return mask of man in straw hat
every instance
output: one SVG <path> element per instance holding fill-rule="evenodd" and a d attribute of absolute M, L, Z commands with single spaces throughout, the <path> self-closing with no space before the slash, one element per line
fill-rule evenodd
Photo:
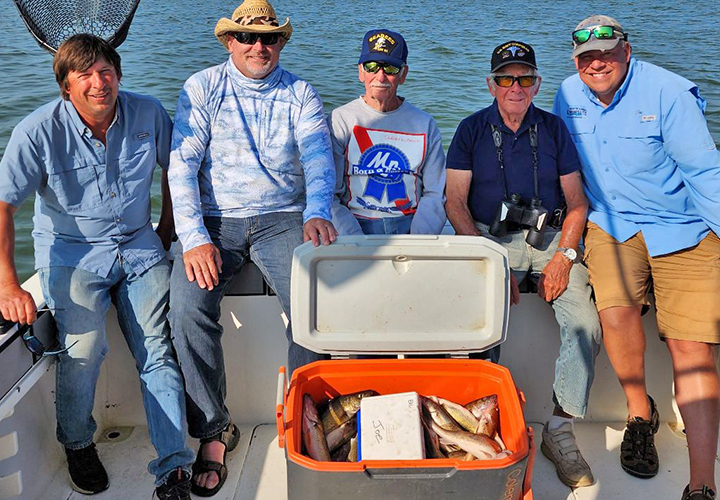
<path fill-rule="evenodd" d="M 682 500 L 710 500 L 716 498 L 714 470 L 720 414 L 718 373 L 715 361 L 715 345 L 720 343 L 720 238 L 720 156 L 703 115 L 706 105 L 694 83 L 666 70 L 633 57 L 627 34 L 617 20 L 601 14 L 584 19 L 572 32 L 573 56 L 578 73 L 564 80 L 557 94 L 553 111 L 565 121 L 579 150 L 590 209 L 586 238 L 586 256 L 604 334 L 604 344 L 628 401 L 628 419 L 620 453 L 621 467 L 630 474 L 642 478 L 654 477 L 660 469 L 654 438 L 659 426 L 658 410 L 646 391 L 644 358 L 645 338 L 641 317 L 643 307 L 649 305 L 648 294 L 652 281 L 659 334 L 669 349 L 673 364 L 676 400 L 685 425 L 690 458 L 690 481 L 682 495 Z"/>
<path fill-rule="evenodd" d="M 432 116 L 411 105 L 397 94 L 398 86 L 403 84 L 408 73 L 407 58 L 408 50 L 404 39 L 400 34 L 384 29 L 367 31 L 364 37 L 358 65 L 359 80 L 365 85 L 365 94 L 332 112 L 329 121 L 333 143 L 336 172 L 336 195 L 333 205 L 333 221 L 340 234 L 440 234 L 446 220 L 444 206 L 445 160 L 440 132 Z"/>
<path fill-rule="evenodd" d="M 276 293 L 286 317 L 290 318 L 290 274 L 293 249 L 305 241 L 327 245 L 336 239 L 330 213 L 335 178 L 331 142 L 320 98 L 310 85 L 278 66 L 280 53 L 293 32 L 289 20 L 280 26 L 273 8 L 266 0 L 247 0 L 234 11 L 232 19 L 219 19 L 214 35 L 231 54 L 226 62 L 190 76 L 181 93 L 176 110 L 169 175 L 176 229 L 182 248 L 174 261 L 170 315 L 174 343 L 187 387 L 189 433 L 202 441 L 193 472 L 193 493 L 211 497 L 221 488 L 227 476 L 224 456 L 236 446 L 240 435 L 225 406 L 226 384 L 221 341 L 220 304 L 228 284 L 251 255 Z M 289 371 L 321 357 L 293 343 L 289 323 L 287 329 Z"/>
<path fill-rule="evenodd" d="M 530 45 L 517 41 L 509 41 L 496 47 L 491 55 L 491 72 L 486 82 L 494 99 L 493 105 L 471 115 L 460 123 L 448 151 L 447 198 L 446 211 L 457 234 L 489 237 L 506 248 L 513 277 L 520 281 L 527 276 L 538 284 L 538 294 L 552 306 L 560 327 L 560 352 L 556 363 L 552 398 L 554 405 L 553 414 L 543 428 L 541 450 L 555 464 L 558 478 L 570 487 L 590 486 L 595 480 L 575 441 L 573 418 L 585 416 L 601 339 L 601 329 L 591 295 L 587 269 L 578 257 L 587 211 L 587 201 L 583 193 L 579 159 L 566 127 L 555 115 L 534 106 L 532 102 L 541 85 L 534 50 Z M 512 301 L 517 303 L 520 294 L 513 284 Z M 562 215 L 563 201 L 566 205 L 566 216 Z M 554 219 L 545 226 L 547 218 Z"/>

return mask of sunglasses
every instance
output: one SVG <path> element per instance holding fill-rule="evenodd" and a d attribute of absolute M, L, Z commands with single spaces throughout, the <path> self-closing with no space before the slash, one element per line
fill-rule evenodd
<path fill-rule="evenodd" d="M 385 62 L 368 61 L 362 64 L 365 71 L 372 74 L 377 73 L 381 68 L 386 75 L 395 75 L 399 74 L 402 68 Z"/>
<path fill-rule="evenodd" d="M 36 356 L 43 357 L 57 355 L 67 351 L 78 343 L 77 339 L 74 343 L 67 347 L 58 349 L 59 343 L 55 345 L 55 349 L 49 349 L 34 335 L 32 326 L 30 326 L 22 337 L 27 349 Z"/>
<path fill-rule="evenodd" d="M 611 26 L 594 26 L 596 27 L 585 28 L 577 30 L 572 33 L 572 39 L 575 44 L 582 44 L 588 41 L 593 34 L 597 40 L 604 40 L 620 38 L 627 41 L 627 34 Z"/>
<path fill-rule="evenodd" d="M 516 76 L 508 75 L 498 75 L 493 77 L 494 82 L 501 87 L 508 88 L 513 86 L 516 80 L 521 87 L 526 88 L 531 87 L 535 84 L 537 80 L 537 76 L 533 75 Z"/>
<path fill-rule="evenodd" d="M 231 35 L 240 43 L 248 45 L 254 45 L 257 41 L 259 39 L 263 45 L 267 46 L 276 44 L 279 40 L 280 34 L 276 33 L 261 33 L 236 32 Z"/>

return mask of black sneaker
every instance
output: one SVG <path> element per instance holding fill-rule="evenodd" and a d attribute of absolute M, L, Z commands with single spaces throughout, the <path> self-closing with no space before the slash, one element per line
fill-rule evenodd
<path fill-rule="evenodd" d="M 703 484 L 702 488 L 691 491 L 690 492 L 689 485 L 685 488 L 681 500 L 716 500 L 716 494 L 713 490 Z"/>
<path fill-rule="evenodd" d="M 657 451 L 654 442 L 654 434 L 659 430 L 659 415 L 653 399 L 648 395 L 651 409 L 651 420 L 645 420 L 639 417 L 635 417 L 628 421 L 621 446 L 621 454 L 620 459 L 622 468 L 628 473 L 638 478 L 651 478 L 658 474 L 659 462 Z"/>
<path fill-rule="evenodd" d="M 65 448 L 72 488 L 81 493 L 88 495 L 98 493 L 107 489 L 109 485 L 109 481 L 106 471 L 99 458 L 94 443 L 84 448 L 76 450 Z"/>
<path fill-rule="evenodd" d="M 159 500 L 190 500 L 191 477 L 189 472 L 185 471 L 181 468 L 178 468 L 170 474 L 164 483 L 156 488 L 155 494 Z"/>

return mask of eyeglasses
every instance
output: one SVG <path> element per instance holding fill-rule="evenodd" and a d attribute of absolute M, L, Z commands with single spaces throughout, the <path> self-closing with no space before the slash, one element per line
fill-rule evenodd
<path fill-rule="evenodd" d="M 537 76 L 533 75 L 514 76 L 510 75 L 497 75 L 493 77 L 494 82 L 499 86 L 506 88 L 512 87 L 517 80 L 520 87 L 526 88 L 531 87 L 535 84 L 537 80 Z"/>
<path fill-rule="evenodd" d="M 276 33 L 256 33 L 240 32 L 236 32 L 231 35 L 240 43 L 248 45 L 254 45 L 257 41 L 259 39 L 263 45 L 272 45 L 277 44 L 279 40 L 280 34 Z"/>
<path fill-rule="evenodd" d="M 572 33 L 572 39 L 575 44 L 582 44 L 588 41 L 593 34 L 597 40 L 604 40 L 620 38 L 627 41 L 627 34 L 611 26 L 595 26 L 593 27 L 585 28 L 577 30 Z"/>
<path fill-rule="evenodd" d="M 386 75 L 395 75 L 399 74 L 402 68 L 385 62 L 368 61 L 363 63 L 363 67 L 366 72 L 374 74 L 378 72 L 382 67 L 382 69 Z"/>
<path fill-rule="evenodd" d="M 33 354 L 40 357 L 45 357 L 60 354 L 67 351 L 75 345 L 78 341 L 73 342 L 70 346 L 62 348 L 56 348 L 60 345 L 56 343 L 55 349 L 49 349 L 34 335 L 32 325 L 23 335 L 22 337 L 28 350 Z"/>

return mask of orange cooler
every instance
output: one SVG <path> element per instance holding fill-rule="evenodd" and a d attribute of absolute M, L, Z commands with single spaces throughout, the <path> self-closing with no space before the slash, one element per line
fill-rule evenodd
<path fill-rule="evenodd" d="M 532 429 L 526 425 L 521 406 L 524 396 L 515 386 L 509 369 L 484 361 L 466 359 L 467 353 L 485 350 L 505 340 L 509 308 L 509 269 L 504 248 L 484 238 L 453 236 L 412 236 L 341 237 L 331 246 L 314 248 L 308 243 L 295 250 L 292 274 L 292 311 L 294 341 L 310 349 L 342 358 L 312 363 L 296 370 L 287 388 L 282 368 L 278 392 L 277 420 L 280 446 L 286 448 L 288 499 L 401 500 L 434 499 L 531 500 L 533 442 Z M 386 394 L 414 391 L 426 396 L 434 395 L 462 404 L 490 394 L 498 394 L 501 438 L 513 454 L 501 460 L 479 460 L 468 462 L 452 459 L 396 460 L 365 460 L 358 462 L 318 462 L 302 454 L 302 420 L 303 394 L 310 394 L 317 403 L 341 395 L 369 389 Z M 355 354 L 372 355 L 399 354 L 402 359 L 346 359 Z M 407 354 L 450 355 L 455 359 L 404 358 Z"/>

